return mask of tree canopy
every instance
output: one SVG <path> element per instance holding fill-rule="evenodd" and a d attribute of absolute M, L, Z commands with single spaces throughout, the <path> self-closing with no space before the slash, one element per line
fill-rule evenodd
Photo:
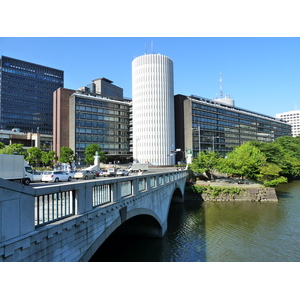
<path fill-rule="evenodd" d="M 73 165 L 71 164 L 75 161 L 75 157 L 74 152 L 71 148 L 62 146 L 60 152 L 60 156 L 59 161 L 62 163 L 67 163 L 71 166 Z"/>
<path fill-rule="evenodd" d="M 295 137 L 286 136 L 277 138 L 274 142 L 268 143 L 257 141 L 249 141 L 236 148 L 231 152 L 228 153 L 226 158 L 219 157 L 214 160 L 213 168 L 214 168 L 220 172 L 247 178 L 248 179 L 258 181 L 263 183 L 267 186 L 275 186 L 281 183 L 285 183 L 288 179 L 292 179 L 300 176 L 300 137 L 293 138 Z M 200 173 L 211 168 L 210 163 L 211 161 L 206 153 L 203 152 L 195 158 L 189 168 L 196 173 Z M 217 157 L 211 151 L 210 157 Z"/>
<path fill-rule="evenodd" d="M 26 152 L 23 147 L 23 144 L 13 144 L 1 149 L 0 150 L 0 154 L 4 154 L 17 155 L 25 155 L 26 153 Z"/>
<path fill-rule="evenodd" d="M 92 165 L 94 162 L 94 156 L 97 151 L 100 158 L 101 163 L 102 162 L 106 160 L 105 152 L 101 151 L 101 147 L 97 144 L 91 144 L 87 146 L 84 153 L 85 155 L 85 161 L 88 165 Z"/>
<path fill-rule="evenodd" d="M 219 169 L 226 173 L 234 175 L 238 175 L 242 177 L 246 177 L 250 179 L 256 179 L 256 177 L 259 173 L 259 168 L 266 163 L 266 159 L 264 155 L 258 148 L 254 146 L 249 142 L 247 142 L 236 148 L 232 152 L 228 153 L 227 157 L 221 161 L 220 160 Z"/>
<path fill-rule="evenodd" d="M 31 165 L 36 166 L 41 162 L 42 156 L 42 150 L 40 148 L 34 147 L 30 147 L 32 148 L 27 149 L 27 152 L 25 158 L 27 162 Z"/>
<path fill-rule="evenodd" d="M 205 173 L 209 176 L 209 177 L 214 175 L 213 174 L 214 170 L 218 167 L 219 163 L 220 155 L 217 153 L 213 151 L 206 151 L 202 152 L 198 152 L 197 156 L 193 161 L 190 167 L 191 170 L 198 174 Z"/>

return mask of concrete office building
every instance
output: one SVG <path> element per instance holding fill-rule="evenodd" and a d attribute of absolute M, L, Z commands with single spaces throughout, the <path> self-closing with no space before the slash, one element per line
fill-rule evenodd
<path fill-rule="evenodd" d="M 292 136 L 295 137 L 300 135 L 300 110 L 293 110 L 295 111 L 290 111 L 282 113 L 276 114 L 275 117 L 280 119 L 286 122 L 291 125 L 292 131 Z"/>
<path fill-rule="evenodd" d="M 112 84 L 112 81 L 105 78 L 100 78 L 81 88 L 77 91 L 73 90 L 60 88 L 53 93 L 53 102 L 54 108 L 53 125 L 54 129 L 53 142 L 53 148 L 59 156 L 61 146 L 70 147 L 74 151 L 81 162 L 83 161 L 85 148 L 91 144 L 98 144 L 106 154 L 109 162 L 119 161 L 122 162 L 127 162 L 131 159 L 132 155 L 130 151 L 130 114 L 131 100 L 123 99 L 123 89 Z M 101 90 L 104 94 L 98 94 Z M 112 96 L 117 94 L 118 98 Z M 112 94 L 109 94 L 110 90 Z"/>
<path fill-rule="evenodd" d="M 101 96 L 102 95 L 92 95 L 79 92 L 72 94 L 69 100 L 69 147 L 75 151 L 80 159 L 84 159 L 84 152 L 86 147 L 91 144 L 98 144 L 106 154 L 107 161 L 112 163 L 117 162 L 124 163 L 128 163 L 131 158 L 129 136 L 130 120 L 129 113 L 131 105 L 131 101 L 127 100 L 119 100 Z"/>
<path fill-rule="evenodd" d="M 0 129 L 9 130 L 16 128 L 23 132 L 38 132 L 42 134 L 52 135 L 52 130 L 53 92 L 64 85 L 64 72 L 60 70 L 20 60 L 4 56 L 0 56 Z"/>
<path fill-rule="evenodd" d="M 218 100 L 216 101 L 193 95 L 189 96 L 183 95 L 175 95 L 175 114 L 176 148 L 181 148 L 185 154 L 185 158 L 189 152 L 195 157 L 199 151 L 209 150 L 213 150 L 218 152 L 225 156 L 227 152 L 232 151 L 235 146 L 239 146 L 247 141 L 256 140 L 264 142 L 273 142 L 278 136 L 291 136 L 291 126 L 280 119 L 239 108 L 234 106 L 234 102 L 229 100 L 223 101 Z M 177 153 L 177 160 L 181 160 L 183 153 Z"/>
<path fill-rule="evenodd" d="M 174 165 L 175 161 L 174 156 L 169 154 L 175 149 L 174 107 L 173 61 L 166 56 L 159 54 L 146 54 L 134 59 L 132 63 L 132 126 L 133 159 L 143 163 L 147 162 L 156 165 Z"/>

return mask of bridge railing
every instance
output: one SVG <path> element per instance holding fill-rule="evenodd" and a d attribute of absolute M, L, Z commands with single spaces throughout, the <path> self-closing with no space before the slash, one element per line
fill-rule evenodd
<path fill-rule="evenodd" d="M 41 226 L 78 214 L 84 213 L 97 207 L 106 205 L 117 202 L 125 198 L 131 197 L 152 189 L 158 188 L 163 185 L 171 183 L 186 176 L 186 171 L 171 171 L 163 174 L 159 173 L 154 173 L 144 174 L 141 176 L 137 175 L 133 175 L 116 179 L 97 179 L 89 181 L 83 181 L 61 185 L 54 185 L 50 187 L 40 188 L 36 189 L 35 202 L 35 227 Z"/>
<path fill-rule="evenodd" d="M 35 225 L 37 226 L 42 225 L 59 220 L 60 219 L 74 215 L 75 211 L 75 204 L 74 202 L 75 198 L 74 196 L 76 191 L 72 190 L 67 191 L 58 192 L 37 196 L 35 198 Z"/>
<path fill-rule="evenodd" d="M 188 172 L 175 170 L 162 173 L 146 173 L 142 175 L 131 175 L 127 177 L 90 180 L 86 181 L 72 181 L 68 183 L 60 185 L 56 184 L 36 187 L 26 186 L 5 180 L 0 178 L 0 244 L 4 242 L 27 234 L 34 231 L 35 229 L 57 221 L 74 218 L 76 216 L 93 213 L 97 210 L 107 209 L 107 206 L 114 205 L 119 202 L 138 196 L 143 193 L 151 192 L 155 189 L 164 188 L 164 185 L 172 184 L 179 179 L 182 185 L 182 180 L 186 178 Z"/>

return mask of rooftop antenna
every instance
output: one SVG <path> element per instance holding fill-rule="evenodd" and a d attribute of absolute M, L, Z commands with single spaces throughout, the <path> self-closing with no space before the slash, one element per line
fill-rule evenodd
<path fill-rule="evenodd" d="M 220 71 L 220 98 L 223 98 L 222 84 L 222 74 Z"/>

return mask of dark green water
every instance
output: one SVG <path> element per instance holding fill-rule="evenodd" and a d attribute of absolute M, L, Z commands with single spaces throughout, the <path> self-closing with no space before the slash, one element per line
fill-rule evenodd
<path fill-rule="evenodd" d="M 168 230 L 163 239 L 134 237 L 127 237 L 115 236 L 102 245 L 91 261 L 138 262 L 260 262 L 300 262 L 300 181 L 295 181 L 277 188 L 278 203 L 233 202 L 215 203 L 205 203 L 201 204 L 193 202 L 182 204 L 171 205 L 168 222 Z"/>

